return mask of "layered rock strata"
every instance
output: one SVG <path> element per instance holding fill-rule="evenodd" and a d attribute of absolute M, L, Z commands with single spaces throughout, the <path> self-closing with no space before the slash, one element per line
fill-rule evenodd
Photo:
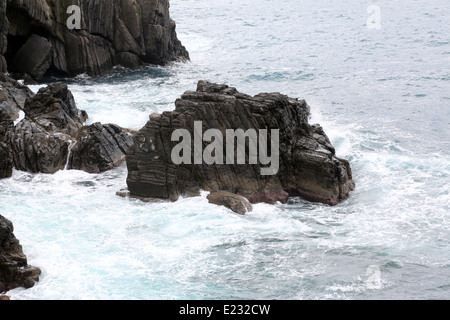
<path fill-rule="evenodd" d="M 128 176 L 127 183 L 130 196 L 176 200 L 181 196 L 199 195 L 200 190 L 215 192 L 221 190 L 244 196 L 252 203 L 265 202 L 269 203 L 284 202 L 291 196 L 300 196 L 311 201 L 335 205 L 347 198 L 354 187 L 354 183 L 349 162 L 336 156 L 334 148 L 320 125 L 309 125 L 310 108 L 305 101 L 288 97 L 279 93 L 262 93 L 255 96 L 246 95 L 231 87 L 200 81 L 196 91 L 184 93 L 175 103 L 175 111 L 150 115 L 150 121 L 134 136 L 134 147 L 130 148 L 127 157 Z M 250 154 L 249 139 L 245 144 L 245 164 L 240 164 L 238 160 L 238 143 L 234 144 L 231 161 L 226 160 L 228 147 L 224 145 L 227 130 L 240 130 L 248 133 L 250 129 L 267 135 L 264 141 L 270 144 L 277 132 L 278 140 L 277 159 L 277 170 L 272 174 L 262 174 L 267 168 L 267 163 L 261 164 L 261 156 L 255 163 L 255 156 Z M 214 149 L 224 158 L 211 164 L 201 160 L 201 154 L 211 149 L 213 138 L 201 136 L 210 129 L 216 130 L 215 139 L 221 138 L 223 147 Z M 175 131 L 186 133 L 191 139 L 187 143 L 192 152 L 189 156 L 181 155 L 186 161 L 173 160 L 173 150 L 178 148 L 181 140 L 179 136 L 173 137 Z M 201 137 L 200 145 L 195 140 Z M 200 153 L 200 161 L 195 159 Z"/>
<path fill-rule="evenodd" d="M 35 95 L 25 87 L 3 74 L 0 75 L 0 178 L 10 177 L 12 173 L 12 168 L 33 173 L 47 173 L 51 174 L 64 169 L 70 169 L 83 170 L 90 173 L 99 173 L 119 166 L 125 159 L 126 150 L 133 144 L 133 132 L 116 125 L 96 123 L 89 125 L 85 124 L 88 117 L 86 112 L 77 108 L 74 98 L 66 84 L 58 82 L 41 88 Z"/>
<path fill-rule="evenodd" d="M 109 1 L 47 0 L 2 0 L 0 4 L 0 72 L 9 71 L 17 77 L 31 82 L 38 81 L 45 75 L 70 76 L 86 73 L 91 76 L 103 75 L 117 65 L 134 68 L 147 64 L 163 65 L 173 61 L 189 59 L 189 54 L 177 38 L 175 22 L 169 16 L 169 0 L 113 0 Z"/>

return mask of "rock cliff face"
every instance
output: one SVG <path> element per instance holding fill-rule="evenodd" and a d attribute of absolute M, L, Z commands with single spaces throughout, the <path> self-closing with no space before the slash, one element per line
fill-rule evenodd
<path fill-rule="evenodd" d="M 142 198 L 159 198 L 176 200 L 180 196 L 197 195 L 200 190 L 211 191 L 226 191 L 244 196 L 252 203 L 264 202 L 271 203 L 278 201 L 285 202 L 289 196 L 300 196 L 308 200 L 334 205 L 347 198 L 354 185 L 349 162 L 336 156 L 335 151 L 328 138 L 320 126 L 308 124 L 309 107 L 304 100 L 293 99 L 279 93 L 262 93 L 253 97 L 239 92 L 235 88 L 199 81 L 196 92 L 185 92 L 175 103 L 175 111 L 150 115 L 150 121 L 134 136 L 134 147 L 130 148 L 127 157 L 128 174 L 127 183 L 130 195 Z M 271 149 L 272 156 L 277 153 L 278 167 L 274 174 L 262 174 L 262 170 L 267 167 L 267 161 L 262 164 L 260 148 L 259 160 L 250 162 L 250 142 L 246 142 L 244 165 L 238 163 L 238 144 L 232 145 L 233 157 L 229 163 L 224 160 L 208 164 L 204 161 L 196 162 L 196 148 L 200 154 L 210 148 L 214 139 L 224 140 L 229 129 L 236 131 L 239 128 L 248 133 L 250 129 L 266 133 L 266 140 L 259 140 L 259 146 L 265 141 L 274 145 L 278 129 L 278 150 Z M 183 162 L 173 160 L 173 150 L 181 143 L 181 139 L 173 139 L 172 133 L 177 129 L 186 130 L 187 135 L 194 138 L 186 143 L 193 152 L 193 157 L 187 156 Z M 215 138 L 205 138 L 196 146 L 195 136 L 202 136 L 209 129 L 217 129 Z M 215 149 L 213 156 L 220 154 L 216 160 L 226 156 L 227 145 Z M 188 151 L 183 149 L 182 156 Z M 195 124 L 201 122 L 200 128 Z"/>
<path fill-rule="evenodd" d="M 2 0 L 0 4 L 0 72 L 11 72 L 22 78 L 33 80 L 39 80 L 45 75 L 72 76 L 83 73 L 93 76 L 103 75 L 116 65 L 120 65 L 130 68 L 135 68 L 145 64 L 165 64 L 171 61 L 189 59 L 188 53 L 177 38 L 175 28 L 175 23 L 169 16 L 169 0 L 114 0 L 106 1 L 88 0 L 84 1 L 74 0 Z M 78 5 L 80 16 L 77 11 L 68 10 L 71 5 Z"/>
<path fill-rule="evenodd" d="M 13 232 L 13 224 L 7 219 L 0 214 L 0 293 L 6 291 L 19 287 L 31 288 L 39 279 L 41 272 L 39 268 L 28 265 L 26 257 L 23 252 L 22 247 Z"/>

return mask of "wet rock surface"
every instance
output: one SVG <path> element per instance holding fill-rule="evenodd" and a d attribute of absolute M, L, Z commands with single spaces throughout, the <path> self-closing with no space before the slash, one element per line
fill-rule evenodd
<path fill-rule="evenodd" d="M 164 65 L 172 61 L 189 60 L 189 54 L 177 38 L 175 22 L 169 16 L 169 0 L 123 0 L 101 1 L 80 1 L 76 2 L 60 0 L 5 0 L 0 3 L 0 72 L 13 71 L 14 76 L 32 83 L 47 75 L 70 76 L 86 73 L 91 76 L 103 75 L 111 70 L 114 66 L 119 65 L 130 68 L 136 68 L 146 64 Z M 80 15 L 75 17 L 77 12 L 68 10 L 72 4 L 79 5 Z M 79 26 L 74 22 L 79 22 Z"/>
<path fill-rule="evenodd" d="M 0 105 L 2 110 L 13 120 L 18 119 L 20 111 L 23 111 L 26 99 L 32 96 L 33 92 L 26 86 L 12 79 L 4 73 L 0 73 Z"/>
<path fill-rule="evenodd" d="M 215 204 L 220 206 L 224 206 L 230 209 L 234 212 L 239 214 L 244 215 L 248 212 L 252 212 L 252 206 L 248 200 L 245 197 L 228 192 L 224 191 L 219 191 L 210 193 L 207 197 L 209 203 Z"/>
<path fill-rule="evenodd" d="M 308 122 L 310 108 L 304 100 L 294 99 L 279 93 L 262 93 L 253 97 L 239 92 L 234 88 L 223 85 L 200 81 L 196 91 L 186 92 L 175 103 L 175 111 L 150 115 L 150 121 L 134 136 L 134 145 L 127 155 L 128 178 L 127 183 L 130 195 L 145 198 L 156 198 L 176 200 L 181 196 L 197 196 L 201 190 L 210 191 L 225 191 L 244 196 L 252 203 L 264 202 L 268 203 L 285 202 L 291 196 L 300 196 L 310 201 L 319 202 L 334 205 L 347 198 L 354 187 L 350 165 L 346 160 L 336 157 L 334 149 L 320 125 L 311 126 Z M 264 166 L 260 162 L 250 165 L 248 148 L 246 148 L 245 164 L 238 164 L 236 160 L 231 164 L 207 164 L 203 162 L 195 165 L 195 159 L 189 163 L 174 163 L 172 157 L 173 148 L 180 142 L 171 140 L 173 132 L 178 129 L 186 130 L 191 137 L 195 137 L 195 123 L 201 121 L 200 135 L 209 129 L 216 129 L 223 134 L 228 129 L 265 131 L 279 130 L 279 168 L 275 175 L 261 175 Z M 201 151 L 209 146 L 209 142 L 201 141 Z M 191 150 L 195 150 L 194 139 L 189 143 Z"/>
<path fill-rule="evenodd" d="M 59 82 L 53 83 L 33 94 L 28 88 L 11 79 L 4 74 L 0 74 L 0 87 L 5 96 L 0 105 L 0 168 L 0 178 L 7 178 L 11 176 L 13 168 L 23 171 L 35 173 L 47 173 L 51 174 L 64 169 L 73 169 L 82 170 L 92 173 L 99 173 L 116 167 L 124 161 L 127 150 L 133 143 L 133 132 L 113 124 L 107 124 L 95 123 L 91 125 L 85 125 L 88 116 L 86 112 L 77 108 L 74 98 L 66 84 Z M 22 118 L 18 117 L 22 112 Z"/>
<path fill-rule="evenodd" d="M 19 287 L 31 288 L 39 279 L 41 272 L 39 268 L 28 265 L 27 258 L 23 252 L 22 247 L 12 231 L 14 231 L 13 224 L 7 219 L 0 214 L 0 293 Z"/>
<path fill-rule="evenodd" d="M 8 113 L 9 109 L 3 109 L 3 105 L 7 105 L 5 101 L 4 103 L 0 104 L 0 178 L 6 178 L 11 177 L 12 173 L 13 165 L 12 155 L 10 143 L 9 144 L 10 133 L 13 127 L 13 122 L 11 117 L 11 113 Z"/>
<path fill-rule="evenodd" d="M 109 170 L 120 165 L 125 159 L 125 154 L 129 147 L 133 145 L 133 139 L 131 133 L 116 125 L 112 124 L 107 124 L 96 123 L 84 127 L 77 133 L 76 142 L 71 150 L 69 160 L 68 169 L 73 169 L 82 170 L 91 173 L 97 173 Z"/>

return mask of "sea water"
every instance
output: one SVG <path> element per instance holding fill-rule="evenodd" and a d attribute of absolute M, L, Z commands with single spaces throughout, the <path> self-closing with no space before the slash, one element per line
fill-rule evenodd
<path fill-rule="evenodd" d="M 149 114 L 173 110 L 175 101 L 184 91 L 195 90 L 198 79 L 225 83 L 245 93 L 278 92 L 306 100 L 311 107 L 311 123 L 321 123 L 340 156 L 350 161 L 356 186 L 349 199 L 334 207 L 292 198 L 285 204 L 256 204 L 252 212 L 242 216 L 208 203 L 205 191 L 200 196 L 171 202 L 146 203 L 116 196 L 115 192 L 126 186 L 126 164 L 100 175 L 71 170 L 49 175 L 14 171 L 12 178 L 0 181 L 0 212 L 14 223 L 15 230 L 30 264 L 42 269 L 40 280 L 32 289 L 18 288 L 7 293 L 15 300 L 24 299 L 448 299 L 450 295 L 450 45 L 449 0 L 416 1 L 284 0 L 171 0 L 171 16 L 177 23 L 178 36 L 191 54 L 191 62 L 162 67 L 154 66 L 132 71 L 117 68 L 109 75 L 97 79 L 82 75 L 74 79 L 65 79 L 74 95 L 78 107 L 89 112 L 89 122 L 113 123 L 137 130 L 147 122 Z M 376 20 L 375 28 L 370 25 L 371 18 Z"/>

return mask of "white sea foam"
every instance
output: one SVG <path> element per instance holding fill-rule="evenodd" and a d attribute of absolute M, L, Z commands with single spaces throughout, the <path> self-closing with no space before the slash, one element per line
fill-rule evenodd
<path fill-rule="evenodd" d="M 21 109 L 19 112 L 19 116 L 14 122 L 14 126 L 15 126 L 21 121 L 25 118 L 25 114 Z"/>

